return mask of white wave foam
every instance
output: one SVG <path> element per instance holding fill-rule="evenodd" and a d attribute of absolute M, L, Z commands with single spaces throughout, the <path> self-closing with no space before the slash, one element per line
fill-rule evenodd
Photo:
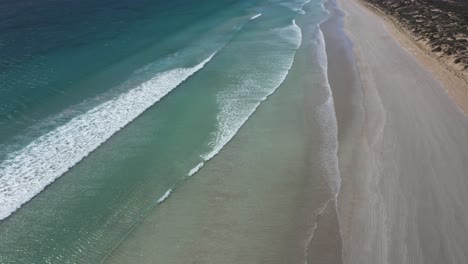
<path fill-rule="evenodd" d="M 280 5 L 285 7 L 296 13 L 303 15 L 306 13 L 304 9 L 303 9 L 305 5 L 307 5 L 312 0 L 299 0 L 301 1 L 290 2 L 286 2 L 280 3 Z"/>
<path fill-rule="evenodd" d="M 258 14 L 257 14 L 251 17 L 250 20 L 253 20 L 261 16 L 263 14 L 260 13 Z"/>
<path fill-rule="evenodd" d="M 166 191 L 166 193 L 157 200 L 158 205 L 159 204 L 165 201 L 171 194 L 173 190 L 171 189 L 173 188 L 169 189 L 170 190 Z"/>
<path fill-rule="evenodd" d="M 201 162 L 189 171 L 188 176 L 190 177 L 197 173 L 204 165 L 204 162 Z"/>
<path fill-rule="evenodd" d="M 293 19 L 291 25 L 284 27 L 278 28 L 274 28 L 273 31 L 277 33 L 284 40 L 293 45 L 294 45 L 294 49 L 298 49 L 300 46 L 302 42 L 302 33 L 300 28 L 296 23 L 295 19 Z"/>
<path fill-rule="evenodd" d="M 74 118 L 67 123 L 40 137 L 22 149 L 9 155 L 0 165 L 0 220 L 6 218 L 23 204 L 40 192 L 48 185 L 67 171 L 108 139 L 114 134 L 129 123 L 192 75 L 204 67 L 212 59 L 214 53 L 205 60 L 192 68 L 177 68 L 158 74 L 148 81 L 125 93 L 92 109 L 84 114 Z"/>
<path fill-rule="evenodd" d="M 321 149 L 320 148 L 321 163 L 325 168 L 330 176 L 329 187 L 333 194 L 335 194 L 335 199 L 339 192 L 341 181 L 337 154 L 338 150 L 338 132 L 335 108 L 332 92 L 328 78 L 328 61 L 324 36 L 322 31 L 318 27 L 317 46 L 317 59 L 322 72 L 321 75 L 322 81 L 325 85 L 328 95 L 327 100 L 321 105 L 319 107 L 317 111 L 319 121 L 323 131 L 322 136 L 323 139 Z"/>
<path fill-rule="evenodd" d="M 298 2 L 301 6 L 302 9 L 303 7 L 311 2 L 311 0 L 302 0 Z"/>
<path fill-rule="evenodd" d="M 295 19 L 293 19 L 292 23 L 291 30 L 293 33 L 289 35 L 291 35 L 295 36 L 291 38 L 295 39 L 294 44 L 295 42 L 295 47 L 297 50 L 300 46 L 302 42 L 302 33 L 301 29 L 296 23 Z"/>
<path fill-rule="evenodd" d="M 211 143 L 212 151 L 201 155 L 206 162 L 211 159 L 220 152 L 223 147 L 236 135 L 239 130 L 256 110 L 263 100 L 275 92 L 278 87 L 283 83 L 291 68 L 294 61 L 295 50 L 291 52 L 272 53 L 271 56 L 265 55 L 271 58 L 275 61 L 257 60 L 263 63 L 257 67 L 258 71 L 249 71 L 241 75 L 241 78 L 234 87 L 230 87 L 218 95 L 217 99 L 220 110 L 217 116 L 218 121 L 217 130 Z M 275 29 L 271 31 L 282 39 L 286 39 L 288 44 L 293 46 L 296 50 L 301 45 L 302 39 L 301 29 L 293 21 L 292 25 Z M 271 67 L 275 67 L 273 71 Z"/>
<path fill-rule="evenodd" d="M 279 4 L 287 8 L 292 11 L 302 15 L 305 14 L 305 11 L 300 7 L 288 2 L 289 3 L 283 3 Z"/>

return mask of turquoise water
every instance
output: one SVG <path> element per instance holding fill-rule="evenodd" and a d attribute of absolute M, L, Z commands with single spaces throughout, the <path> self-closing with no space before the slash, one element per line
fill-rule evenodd
<path fill-rule="evenodd" d="M 313 2 L 305 8 L 306 0 L 185 1 L 139 1 L 41 1 L 37 2 L 8 1 L 0 5 L 3 19 L 0 25 L 0 127 L 0 263 L 91 263 L 102 259 L 136 225 L 186 179 L 194 175 L 229 142 L 261 103 L 281 85 L 293 64 L 295 55 L 302 42 L 302 30 L 295 22 L 307 11 L 316 14 L 318 24 L 327 15 L 320 3 Z"/>

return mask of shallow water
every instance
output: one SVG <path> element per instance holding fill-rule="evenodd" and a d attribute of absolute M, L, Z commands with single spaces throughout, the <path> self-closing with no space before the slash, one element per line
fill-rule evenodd
<path fill-rule="evenodd" d="M 294 64 L 284 82 L 257 110 L 229 144 L 193 178 L 174 192 L 172 197 L 156 209 L 149 212 L 147 216 L 115 249 L 107 259 L 107 263 L 293 263 L 304 263 L 307 258 L 310 242 L 316 226 L 316 216 L 329 204 L 328 210 L 337 210 L 333 202 L 339 183 L 339 176 L 336 165 L 336 125 L 333 115 L 333 105 L 328 104 L 331 95 L 327 84 L 325 71 L 320 67 L 310 67 L 323 59 L 323 49 L 317 47 L 323 44 L 319 30 L 311 14 L 297 20 L 304 33 L 302 47 L 297 51 Z M 313 246 L 319 247 L 340 245 L 336 214 L 329 227 L 334 233 L 322 241 L 315 241 Z M 327 251 L 339 257 L 341 248 L 327 247 Z"/>
<path fill-rule="evenodd" d="M 197 176 L 236 134 L 262 103 L 266 103 L 287 77 L 304 36 L 313 43 L 300 53 L 304 56 L 317 50 L 321 38 L 317 26 L 326 16 L 322 4 L 314 2 L 304 7 L 305 1 L 226 1 L 213 3 L 185 1 L 141 1 L 124 3 L 104 2 L 50 3 L 8 6 L 1 33 L 9 42 L 2 42 L 1 60 L 6 62 L 1 72 L 0 120 L 1 128 L 0 178 L 1 220 L 0 262 L 94 262 L 104 257 L 149 214 L 158 210 L 158 204 L 170 196 L 168 190 L 177 190 L 189 176 Z M 318 73 L 310 76 L 306 83 L 317 90 L 310 103 L 318 107 L 330 100 L 323 61 L 319 55 L 301 63 L 302 75 L 310 69 Z M 15 19 L 20 13 L 33 10 L 31 18 Z M 325 120 L 334 120 L 333 112 L 325 110 Z M 71 14 L 65 18 L 57 17 L 57 12 Z"/>

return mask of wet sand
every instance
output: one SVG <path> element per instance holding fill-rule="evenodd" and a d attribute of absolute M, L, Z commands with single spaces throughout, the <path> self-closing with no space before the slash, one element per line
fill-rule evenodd
<path fill-rule="evenodd" d="M 345 13 L 345 28 L 354 45 L 353 54 L 357 64 L 358 80 L 352 92 L 332 84 L 336 104 L 340 142 L 339 149 L 340 169 L 342 181 L 341 190 L 338 200 L 338 207 L 343 244 L 343 263 L 466 263 L 468 256 L 468 207 L 466 203 L 468 199 L 468 120 L 449 97 L 441 85 L 414 55 L 401 47 L 388 31 L 382 19 L 353 0 L 339 0 L 339 6 Z"/>

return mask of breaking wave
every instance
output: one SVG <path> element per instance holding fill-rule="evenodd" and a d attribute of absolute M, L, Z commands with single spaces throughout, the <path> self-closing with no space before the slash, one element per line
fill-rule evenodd
<path fill-rule="evenodd" d="M 58 178 L 79 162 L 107 140 L 114 134 L 132 121 L 191 76 L 203 68 L 213 57 L 214 53 L 198 64 L 190 68 L 177 68 L 159 73 L 154 77 L 131 90 L 113 99 L 101 104 L 87 112 L 74 118 L 67 123 L 36 139 L 24 148 L 9 155 L 0 165 L 0 220 L 5 218 L 44 189 L 48 185 Z"/>

